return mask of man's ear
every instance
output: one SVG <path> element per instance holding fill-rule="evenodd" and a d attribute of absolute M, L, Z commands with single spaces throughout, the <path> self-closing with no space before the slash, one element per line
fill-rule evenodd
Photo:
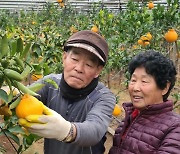
<path fill-rule="evenodd" d="M 96 78 L 99 76 L 102 71 L 103 67 L 102 65 L 99 65 L 97 69 L 97 71 L 95 77 Z"/>
<path fill-rule="evenodd" d="M 171 83 L 169 82 L 168 81 L 166 86 L 162 91 L 162 95 L 165 95 L 168 91 Z"/>
<path fill-rule="evenodd" d="M 67 57 L 67 52 L 64 51 L 62 57 L 62 61 L 64 66 L 64 62 Z"/>

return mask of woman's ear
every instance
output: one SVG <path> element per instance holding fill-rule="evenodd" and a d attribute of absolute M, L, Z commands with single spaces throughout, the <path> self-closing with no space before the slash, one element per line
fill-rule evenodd
<path fill-rule="evenodd" d="M 165 95 L 168 91 L 171 83 L 169 82 L 168 81 L 166 86 L 162 91 L 162 95 Z"/>

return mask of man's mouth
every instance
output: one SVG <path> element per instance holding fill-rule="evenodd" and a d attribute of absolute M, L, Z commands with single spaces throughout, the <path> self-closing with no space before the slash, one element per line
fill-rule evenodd
<path fill-rule="evenodd" d="M 84 81 L 82 79 L 76 76 L 70 76 L 73 78 L 77 80 Z"/>

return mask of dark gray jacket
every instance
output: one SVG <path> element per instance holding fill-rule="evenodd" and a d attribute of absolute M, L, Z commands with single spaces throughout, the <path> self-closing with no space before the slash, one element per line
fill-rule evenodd
<path fill-rule="evenodd" d="M 55 89 L 52 84 L 48 84 L 39 91 L 40 97 L 38 99 L 42 101 L 46 105 L 60 114 L 67 120 L 74 123 L 77 129 L 77 135 L 76 140 L 72 143 L 64 143 L 57 140 L 49 139 L 45 139 L 45 154 L 103 154 L 98 152 L 98 148 L 101 152 L 104 147 L 104 140 L 103 136 L 105 135 L 108 126 L 111 121 L 112 113 L 115 103 L 115 97 L 109 89 L 99 82 L 97 86 L 85 99 L 75 102 L 68 100 L 63 98 L 60 89 L 61 88 Z M 51 74 L 44 78 L 50 78 L 54 80 L 60 87 L 61 74 Z"/>

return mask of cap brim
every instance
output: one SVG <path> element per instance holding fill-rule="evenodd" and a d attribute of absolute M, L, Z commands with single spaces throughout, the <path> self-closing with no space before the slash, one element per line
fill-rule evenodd
<path fill-rule="evenodd" d="M 88 51 L 89 51 L 94 54 L 103 62 L 105 62 L 105 61 L 98 52 L 95 48 L 87 44 L 81 43 L 71 43 L 73 44 L 68 44 L 65 46 L 69 47 L 73 47 L 82 48 Z"/>

